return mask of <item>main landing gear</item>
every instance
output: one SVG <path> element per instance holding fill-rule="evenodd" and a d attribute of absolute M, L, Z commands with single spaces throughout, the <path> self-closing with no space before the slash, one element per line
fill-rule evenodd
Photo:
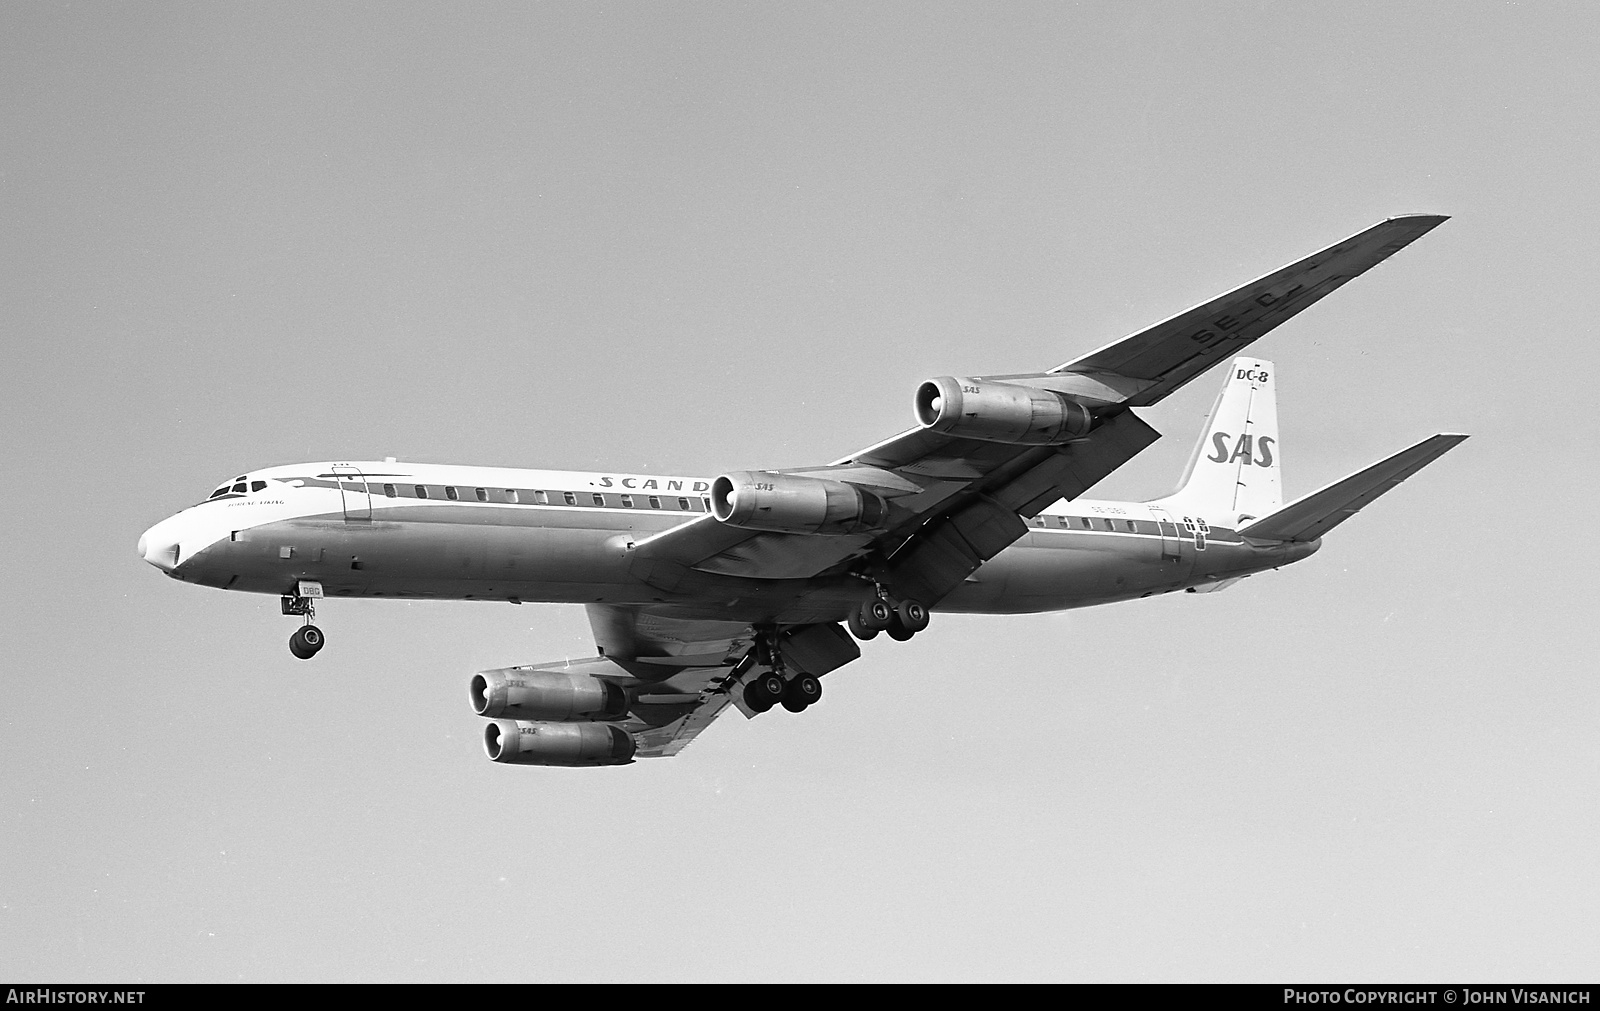
<path fill-rule="evenodd" d="M 308 660 L 318 653 L 325 644 L 325 636 L 319 628 L 312 623 L 314 616 L 314 599 L 309 597 L 291 596 L 282 596 L 281 601 L 282 614 L 304 616 L 304 625 L 289 638 L 289 650 L 297 659 Z"/>
<path fill-rule="evenodd" d="M 919 601 L 909 597 L 894 603 L 880 587 L 877 596 L 863 603 L 849 614 L 846 625 L 854 636 L 863 641 L 875 638 L 881 631 L 897 641 L 905 641 L 928 626 L 930 618 L 927 608 Z"/>
<path fill-rule="evenodd" d="M 746 685 L 743 696 L 746 705 L 756 713 L 765 712 L 779 704 L 791 713 L 798 713 L 820 700 L 822 689 L 819 677 L 805 673 L 786 676 L 781 652 L 774 647 L 775 632 L 763 631 L 757 634 L 754 650 L 756 664 L 772 668 L 768 673 L 758 676 Z"/>

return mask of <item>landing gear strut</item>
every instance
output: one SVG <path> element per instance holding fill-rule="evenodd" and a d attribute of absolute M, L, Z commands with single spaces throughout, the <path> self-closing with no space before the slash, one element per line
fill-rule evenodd
<path fill-rule="evenodd" d="M 304 625 L 290 636 L 289 645 L 290 652 L 298 659 L 308 660 L 321 650 L 325 643 L 325 636 L 319 628 L 312 623 L 314 618 L 314 599 L 309 597 L 293 596 L 285 596 L 281 598 L 282 614 L 304 616 Z"/>

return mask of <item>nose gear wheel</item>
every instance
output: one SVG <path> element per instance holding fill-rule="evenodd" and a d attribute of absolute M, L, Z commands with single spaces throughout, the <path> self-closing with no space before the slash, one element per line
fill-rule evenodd
<path fill-rule="evenodd" d="M 309 660 L 321 650 L 326 642 L 326 637 L 320 629 L 312 623 L 314 618 L 314 598 L 286 595 L 281 598 L 281 610 L 284 615 L 304 616 L 304 625 L 290 636 L 289 648 L 292 655 L 301 660 Z"/>
<path fill-rule="evenodd" d="M 322 648 L 326 641 L 324 635 L 316 625 L 306 624 L 291 636 L 289 642 L 290 651 L 296 658 L 304 660 L 312 658 Z"/>

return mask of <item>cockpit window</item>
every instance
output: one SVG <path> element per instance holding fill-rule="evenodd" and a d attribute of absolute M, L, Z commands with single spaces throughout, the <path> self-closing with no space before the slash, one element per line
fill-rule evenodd
<path fill-rule="evenodd" d="M 208 498 L 216 498 L 229 492 L 229 485 L 223 485 L 215 490 Z"/>
<path fill-rule="evenodd" d="M 243 482 L 239 482 L 232 486 L 232 491 L 238 493 L 244 493 L 247 489 L 247 485 Z"/>
<path fill-rule="evenodd" d="M 267 482 L 263 480 L 256 480 L 251 482 L 250 489 L 253 492 L 258 492 L 263 490 L 266 488 Z"/>

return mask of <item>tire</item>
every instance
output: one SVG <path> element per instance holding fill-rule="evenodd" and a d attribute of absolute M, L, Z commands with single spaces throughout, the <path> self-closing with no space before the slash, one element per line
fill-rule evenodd
<path fill-rule="evenodd" d="M 822 692 L 820 681 L 817 677 L 807 674 L 797 676 L 788 682 L 781 702 L 786 710 L 797 713 L 802 711 L 819 700 Z"/>
<path fill-rule="evenodd" d="M 861 622 L 864 627 L 882 630 L 889 628 L 894 616 L 894 610 L 883 598 L 873 598 L 862 605 L 860 610 Z"/>
<path fill-rule="evenodd" d="M 858 640 L 867 641 L 877 637 L 881 630 L 877 628 L 869 628 L 862 622 L 861 609 L 859 608 L 850 612 L 846 622 L 850 632 Z"/>
<path fill-rule="evenodd" d="M 756 680 L 757 684 L 770 701 L 768 705 L 775 704 L 784 696 L 786 686 L 782 677 L 775 673 L 769 673 Z"/>
<path fill-rule="evenodd" d="M 903 625 L 897 614 L 893 621 L 886 630 L 891 639 L 902 642 L 910 640 L 915 633 Z"/>
<path fill-rule="evenodd" d="M 899 624 L 913 634 L 922 631 L 928 626 L 930 618 L 928 610 L 921 602 L 911 598 L 907 598 L 899 603 L 896 609 L 896 615 L 899 620 Z"/>
<path fill-rule="evenodd" d="M 774 702 L 762 689 L 758 682 L 747 684 L 744 690 L 743 697 L 746 704 L 751 710 L 757 713 L 764 713 L 773 707 Z"/>
<path fill-rule="evenodd" d="M 306 625 L 296 631 L 290 638 L 290 651 L 298 659 L 307 660 L 316 655 L 325 644 L 325 636 L 315 625 Z"/>

